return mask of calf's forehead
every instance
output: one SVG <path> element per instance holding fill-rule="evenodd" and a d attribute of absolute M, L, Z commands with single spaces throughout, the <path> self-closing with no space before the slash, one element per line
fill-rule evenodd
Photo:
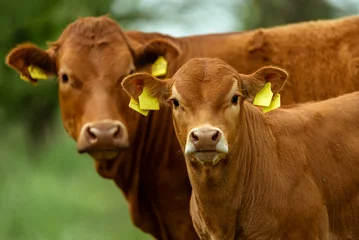
<path fill-rule="evenodd" d="M 225 101 L 228 95 L 233 95 L 238 89 L 238 80 L 239 76 L 237 72 L 229 66 L 220 60 L 214 59 L 215 60 L 208 59 L 202 60 L 194 59 L 183 66 L 173 77 L 173 86 L 172 90 L 174 95 L 190 104 L 198 104 L 204 101 L 207 102 L 221 102 L 221 100 Z"/>

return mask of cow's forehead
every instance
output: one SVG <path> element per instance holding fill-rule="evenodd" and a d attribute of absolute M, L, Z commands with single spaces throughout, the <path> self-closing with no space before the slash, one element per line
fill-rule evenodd
<path fill-rule="evenodd" d="M 64 72 L 71 73 L 84 80 L 92 78 L 119 78 L 123 77 L 122 75 L 127 73 L 133 64 L 131 54 L 125 46 L 121 46 L 114 42 L 96 45 L 82 45 L 68 42 L 61 47 L 58 61 L 59 69 L 59 73 Z"/>
<path fill-rule="evenodd" d="M 174 92 L 179 95 L 178 97 L 190 103 L 196 103 L 203 100 L 208 101 L 217 102 L 227 97 L 228 94 L 233 94 L 237 90 L 238 80 L 238 73 L 233 69 L 222 61 L 217 59 L 194 59 L 186 63 L 173 77 L 174 82 L 173 86 Z"/>
<path fill-rule="evenodd" d="M 81 18 L 72 23 L 68 25 L 62 33 L 58 41 L 61 42 L 65 40 L 73 38 L 78 39 L 85 39 L 94 41 L 98 41 L 109 36 L 117 35 L 123 32 L 120 26 L 113 20 L 105 16 L 99 17 L 89 17 Z M 124 39 L 123 42 L 125 44 Z"/>
<path fill-rule="evenodd" d="M 71 68 L 89 68 L 89 67 L 101 69 L 118 69 L 123 71 L 127 71 L 130 64 L 133 62 L 131 53 L 129 47 L 124 38 L 124 33 L 119 25 L 113 20 L 105 16 L 99 17 L 91 17 L 81 18 L 70 24 L 65 29 L 56 43 L 58 54 L 60 67 Z"/>

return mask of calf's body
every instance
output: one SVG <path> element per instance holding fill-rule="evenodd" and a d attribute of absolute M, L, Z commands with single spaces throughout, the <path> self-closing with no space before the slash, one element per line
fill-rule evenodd
<path fill-rule="evenodd" d="M 152 95 L 164 101 L 172 101 L 174 127 L 180 144 L 185 155 L 187 169 L 192 188 L 190 211 L 196 231 L 201 239 L 221 240 L 226 239 L 251 239 L 314 240 L 355 239 L 359 238 L 359 92 L 352 93 L 325 101 L 298 105 L 285 109 L 279 109 L 265 113 L 251 103 L 258 92 L 269 82 L 272 90 L 276 95 L 285 83 L 288 75 L 285 71 L 274 67 L 262 68 L 250 75 L 239 74 L 232 68 L 219 59 L 191 59 L 170 79 L 163 81 L 146 74 L 137 74 L 126 78 L 122 85 L 132 97 L 137 98 L 136 89 L 147 87 Z"/>
<path fill-rule="evenodd" d="M 128 202 L 132 220 L 136 226 L 159 239 L 197 239 L 189 214 L 189 202 L 191 190 L 184 161 L 173 129 L 169 108 L 163 105 L 159 111 L 151 112 L 146 118 L 128 107 L 130 98 L 119 88 L 123 78 L 134 72 L 150 72 L 154 61 L 160 56 L 164 56 L 168 63 L 167 77 L 171 77 L 185 62 L 194 57 L 217 57 L 232 65 L 238 72 L 249 73 L 262 66 L 270 64 L 283 67 L 291 71 L 291 79 L 282 93 L 282 104 L 324 99 L 359 89 L 358 62 L 359 17 L 355 16 L 334 20 L 302 23 L 238 33 L 214 34 L 177 38 L 157 33 L 147 33 L 132 31 L 123 31 L 119 25 L 108 17 L 95 17 L 81 18 L 70 24 L 56 41 L 45 51 L 32 44 L 22 44 L 12 50 L 7 57 L 7 64 L 33 82 L 38 80 L 27 71 L 30 64 L 40 68 L 48 75 L 56 75 L 58 79 L 59 94 L 61 113 L 65 129 L 77 143 L 79 152 L 88 152 L 95 160 L 96 169 L 101 176 L 113 179 L 123 192 Z M 97 133 L 95 141 L 90 133 Z"/>
<path fill-rule="evenodd" d="M 281 109 L 265 114 L 244 101 L 240 117 L 241 127 L 234 133 L 241 136 L 233 145 L 230 156 L 217 166 L 206 167 L 187 161 L 188 171 L 192 185 L 191 212 L 196 229 L 203 239 L 346 239 L 359 239 L 359 111 L 358 107 L 359 93 L 355 93 L 323 102 L 308 104 L 292 109 Z"/>

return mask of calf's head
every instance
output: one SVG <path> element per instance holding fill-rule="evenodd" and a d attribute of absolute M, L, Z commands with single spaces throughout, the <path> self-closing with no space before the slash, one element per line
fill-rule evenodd
<path fill-rule="evenodd" d="M 161 80 L 147 74 L 135 74 L 128 77 L 124 80 L 122 84 L 127 93 L 134 98 L 138 98 L 145 86 L 154 97 L 158 97 L 163 102 L 171 102 L 173 110 L 173 120 L 177 136 L 183 151 L 189 160 L 204 163 L 215 164 L 226 157 L 231 151 L 231 146 L 235 145 L 240 134 L 238 131 L 242 125 L 240 115 L 245 114 L 243 105 L 245 101 L 252 102 L 256 94 L 270 81 L 273 94 L 279 92 L 287 78 L 287 74 L 284 70 L 274 67 L 264 67 L 249 75 L 239 74 L 230 66 L 219 59 L 199 58 L 191 59 L 179 69 L 171 79 Z"/>
<path fill-rule="evenodd" d="M 129 147 L 136 133 L 136 126 L 141 116 L 128 106 L 130 99 L 122 90 L 120 85 L 124 77 L 136 71 L 150 71 L 153 62 L 159 56 L 163 56 L 169 61 L 178 55 L 178 48 L 169 41 L 158 39 L 144 39 L 140 33 L 133 33 L 128 36 L 116 22 L 106 16 L 81 18 L 70 24 L 62 33 L 58 40 L 50 45 L 49 49 L 44 50 L 31 43 L 22 44 L 11 50 L 6 59 L 6 63 L 21 74 L 28 81 L 35 84 L 41 77 L 32 75 L 28 67 L 35 67 L 41 70 L 45 76 L 58 76 L 59 98 L 63 123 L 66 130 L 77 143 L 77 148 L 80 153 L 88 152 L 97 160 L 107 160 L 112 159 L 120 152 Z"/>

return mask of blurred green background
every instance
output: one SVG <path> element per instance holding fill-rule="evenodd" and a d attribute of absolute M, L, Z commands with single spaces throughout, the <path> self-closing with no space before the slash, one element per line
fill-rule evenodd
<path fill-rule="evenodd" d="M 37 239 L 66 240 L 99 239 L 103 240 L 118 239 L 151 239 L 148 235 L 133 227 L 129 215 L 127 205 L 120 191 L 112 181 L 101 178 L 95 171 L 93 161 L 88 156 L 77 154 L 75 142 L 66 135 L 60 119 L 57 95 L 57 87 L 54 81 L 42 82 L 36 87 L 22 81 L 17 74 L 3 63 L 0 67 L 0 120 L 1 126 L 0 151 L 0 240 L 28 240 Z M 70 0 L 38 0 L 34 1 L 22 0 L 0 0 L 0 52 L 4 59 L 8 51 L 17 44 L 27 41 L 35 43 L 46 49 L 46 41 L 55 41 L 65 26 L 80 16 L 100 15 L 108 13 L 121 24 L 124 29 L 133 29 L 145 31 L 157 31 L 175 36 L 232 31 L 238 31 L 260 27 L 268 27 L 288 23 L 309 20 L 335 18 L 359 13 L 359 4 L 357 0 L 338 0 L 334 1 L 316 0 L 229 0 L 225 1 L 197 0 Z"/>

